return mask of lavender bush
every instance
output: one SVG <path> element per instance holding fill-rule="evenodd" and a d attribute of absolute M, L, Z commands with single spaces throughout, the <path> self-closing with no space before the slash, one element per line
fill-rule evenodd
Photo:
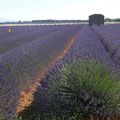
<path fill-rule="evenodd" d="M 110 70 L 109 72 L 104 65 L 96 63 L 95 61 L 87 61 L 82 60 L 78 61 L 73 61 L 69 63 L 63 65 L 63 66 L 59 72 L 52 78 L 49 87 L 49 91 L 46 95 L 50 97 L 50 103 L 51 111 L 47 112 L 49 113 L 56 116 L 62 120 L 69 120 L 73 118 L 75 120 L 86 119 L 90 119 L 90 115 L 92 115 L 95 119 L 99 118 L 100 120 L 104 120 L 111 116 L 120 112 L 120 105 L 119 107 L 120 102 L 120 98 L 119 94 L 120 90 L 120 83 L 119 78 L 116 74 L 111 74 Z"/>

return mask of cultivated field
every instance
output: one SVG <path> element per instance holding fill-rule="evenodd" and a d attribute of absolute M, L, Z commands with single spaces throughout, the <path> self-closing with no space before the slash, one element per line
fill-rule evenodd
<path fill-rule="evenodd" d="M 120 120 L 120 77 L 120 25 L 116 24 L 108 25 L 94 26 L 90 27 L 87 25 L 68 25 L 26 26 L 1 26 L 0 29 L 0 120 L 68 120 L 82 120 L 86 119 L 91 120 Z M 19 119 L 14 117 L 19 116 Z"/>

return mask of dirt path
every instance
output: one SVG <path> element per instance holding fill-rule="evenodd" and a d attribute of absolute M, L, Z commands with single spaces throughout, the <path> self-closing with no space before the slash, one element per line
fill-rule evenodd
<path fill-rule="evenodd" d="M 16 109 L 16 113 L 18 114 L 26 108 L 24 107 L 26 107 L 30 106 L 32 102 L 34 99 L 34 94 L 37 89 L 40 85 L 40 82 L 44 76 L 45 73 L 47 72 L 51 65 L 52 65 L 58 61 L 56 60 L 62 59 L 64 57 L 71 47 L 73 43 L 76 39 L 77 35 L 77 32 L 68 42 L 66 45 L 64 50 L 59 54 L 51 60 L 45 68 L 39 72 L 37 73 L 36 80 L 34 81 L 37 81 L 33 83 L 35 84 L 30 85 L 28 89 L 24 91 L 21 91 L 19 98 L 18 105 Z"/>

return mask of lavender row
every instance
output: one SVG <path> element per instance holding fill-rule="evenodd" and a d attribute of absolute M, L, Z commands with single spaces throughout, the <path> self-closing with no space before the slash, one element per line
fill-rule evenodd
<path fill-rule="evenodd" d="M 49 35 L 25 45 L 24 46 L 13 49 L 0 56 L 0 67 L 1 65 L 0 74 L 0 88 L 1 90 L 0 99 L 2 111 L 3 115 L 10 119 L 9 117 L 14 113 L 15 107 L 17 103 L 17 99 L 19 92 L 19 90 L 21 90 L 25 88 L 34 81 L 34 76 L 39 69 L 39 71 L 48 64 L 48 62 L 60 52 L 64 49 L 65 46 L 68 41 L 81 27 L 82 26 L 70 26 L 65 29 L 61 29 L 60 31 L 54 32 L 50 34 Z"/>
<path fill-rule="evenodd" d="M 114 71 L 118 73 L 120 76 L 120 66 L 116 61 L 114 58 L 112 58 L 110 53 L 108 52 L 103 44 L 102 40 L 101 42 L 101 37 L 90 27 L 86 25 L 87 26 L 84 26 L 82 30 L 78 34 L 78 36 L 75 42 L 72 47 L 68 53 L 65 57 L 65 60 L 64 61 L 71 59 L 75 59 L 77 58 L 82 59 L 95 60 L 103 64 L 104 64 L 110 69 L 114 72 Z"/>
<path fill-rule="evenodd" d="M 115 58 L 117 62 L 118 61 L 119 63 L 120 57 L 120 33 L 119 35 L 120 31 L 120 25 L 107 25 L 109 26 L 104 26 L 96 27 L 98 26 L 93 26 L 93 28 L 98 34 L 100 36 L 103 43 L 107 50 L 110 52 L 111 56 Z"/>
<path fill-rule="evenodd" d="M 11 49 L 15 48 L 28 43 L 38 39 L 46 35 L 56 31 L 59 30 L 63 29 L 65 27 L 63 26 L 54 26 L 52 27 L 48 26 L 48 27 L 46 26 L 45 28 L 41 27 L 40 26 L 39 30 L 35 30 L 34 32 L 34 30 L 30 32 L 24 32 L 26 33 L 22 32 L 24 33 L 19 34 L 19 33 L 16 35 L 12 35 L 11 37 L 1 38 L 0 43 L 0 54 L 4 53 L 10 50 Z M 24 27 L 23 30 L 24 31 Z"/>
<path fill-rule="evenodd" d="M 0 29 L 0 37 L 1 39 L 5 38 L 9 38 L 13 36 L 16 36 L 21 34 L 22 36 L 23 33 L 27 33 L 41 30 L 42 29 L 43 30 L 48 29 L 52 26 L 1 26 Z M 9 34 L 9 29 L 11 29 L 11 31 Z M 54 25 L 53 27 L 55 27 Z"/>
<path fill-rule="evenodd" d="M 12 36 L 24 33 L 26 33 L 34 31 L 39 30 L 39 28 L 32 26 L 1 26 L 0 29 L 0 37 L 1 39 L 6 38 L 8 38 Z M 9 33 L 9 29 L 13 30 Z M 40 27 L 43 28 L 45 27 Z M 37 29 L 36 30 L 36 28 L 37 28 Z"/>

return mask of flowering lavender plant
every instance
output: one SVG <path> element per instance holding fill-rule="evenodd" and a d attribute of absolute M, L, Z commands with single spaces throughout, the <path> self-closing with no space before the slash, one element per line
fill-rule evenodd
<path fill-rule="evenodd" d="M 58 118 L 61 118 L 61 120 L 69 120 L 73 118 L 74 120 L 78 120 L 81 118 L 80 117 L 84 119 L 89 119 L 91 114 L 95 119 L 100 118 L 98 119 L 104 120 L 113 115 L 120 113 L 120 95 L 119 97 L 120 89 L 120 84 L 119 77 L 115 74 L 111 74 L 111 73 L 103 64 L 97 63 L 95 61 L 77 60 L 79 61 L 75 61 L 65 64 L 61 69 L 52 79 L 49 86 L 49 91 L 47 95 L 50 99 L 51 107 L 51 111 L 53 115 L 58 116 Z"/>

